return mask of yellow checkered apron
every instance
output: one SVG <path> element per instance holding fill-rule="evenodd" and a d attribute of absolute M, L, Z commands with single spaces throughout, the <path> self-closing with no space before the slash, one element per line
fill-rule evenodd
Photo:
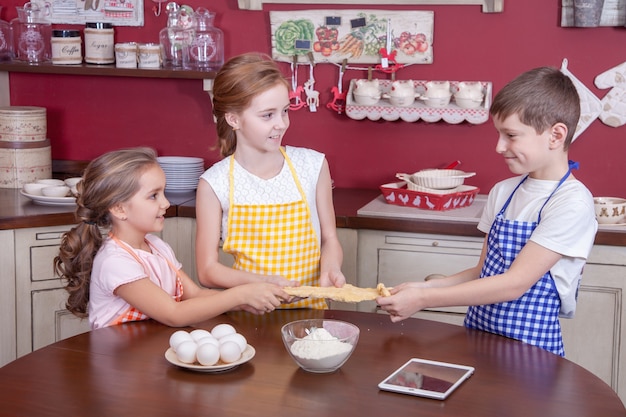
<path fill-rule="evenodd" d="M 235 260 L 233 268 L 263 275 L 279 275 L 291 280 L 297 280 L 303 285 L 319 285 L 320 265 L 320 257 L 321 253 L 316 233 L 313 227 L 308 203 L 304 192 L 290 160 L 282 148 L 283 155 L 301 195 L 302 199 L 292 203 L 258 205 L 236 204 L 234 200 L 234 155 L 231 156 L 229 171 L 229 197 L 230 207 L 227 222 L 227 237 L 223 245 L 223 250 L 233 255 Z M 280 308 L 300 308 L 304 307 L 322 309 L 328 307 L 323 299 L 305 299 L 291 304 L 283 304 Z"/>

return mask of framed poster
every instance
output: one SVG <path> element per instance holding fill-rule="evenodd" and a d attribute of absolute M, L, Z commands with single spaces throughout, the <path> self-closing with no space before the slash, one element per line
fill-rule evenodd
<path fill-rule="evenodd" d="M 271 11 L 270 17 L 273 59 L 283 62 L 294 62 L 307 63 L 312 57 L 315 62 L 327 62 L 342 63 L 345 59 L 349 63 L 374 64 L 381 62 L 381 58 L 389 59 L 399 64 L 430 64 L 433 60 L 433 39 L 434 13 L 430 11 L 343 10 L 306 10 L 297 12 L 297 17 L 293 12 Z"/>
<path fill-rule="evenodd" d="M 101 22 L 110 23 L 116 26 L 143 26 L 144 22 L 143 0 L 32 0 L 32 2 L 37 4 L 43 9 L 48 7 L 49 13 L 49 19 L 51 23 L 74 24 L 84 24 L 87 22 Z"/>

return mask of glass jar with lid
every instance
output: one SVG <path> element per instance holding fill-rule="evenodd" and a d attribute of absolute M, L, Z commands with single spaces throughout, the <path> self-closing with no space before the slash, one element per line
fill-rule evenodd
<path fill-rule="evenodd" d="M 224 36 L 222 31 L 213 24 L 216 13 L 200 6 L 195 13 L 195 30 L 189 46 L 189 51 L 186 57 L 185 67 L 191 69 L 216 71 L 220 69 L 224 62 Z"/>

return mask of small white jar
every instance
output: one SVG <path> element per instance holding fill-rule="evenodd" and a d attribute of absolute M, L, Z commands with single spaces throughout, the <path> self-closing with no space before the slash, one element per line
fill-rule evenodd
<path fill-rule="evenodd" d="M 136 43 L 132 42 L 126 43 L 119 43 L 115 44 L 115 59 L 117 68 L 137 68 L 137 58 L 138 48 Z"/>

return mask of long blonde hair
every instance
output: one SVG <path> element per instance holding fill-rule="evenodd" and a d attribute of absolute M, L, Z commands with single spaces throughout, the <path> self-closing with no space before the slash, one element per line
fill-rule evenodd
<path fill-rule="evenodd" d="M 218 146 L 223 157 L 227 157 L 235 152 L 237 143 L 235 132 L 225 119 L 227 113 L 239 114 L 247 108 L 255 97 L 278 84 L 283 84 L 290 90 L 289 84 L 275 62 L 267 55 L 256 53 L 247 53 L 232 58 L 219 70 L 215 78 L 213 88 L 213 113 L 216 119 L 218 142 Z"/>
<path fill-rule="evenodd" d="M 90 162 L 84 171 L 82 179 L 77 185 L 78 190 L 76 216 L 79 223 L 63 235 L 58 256 L 54 260 L 54 270 L 66 283 L 64 288 L 69 292 L 66 308 L 78 317 L 85 317 L 88 312 L 89 290 L 90 279 L 94 257 L 103 243 L 103 232 L 112 226 L 109 209 L 130 199 L 140 188 L 139 179 L 147 169 L 158 164 L 156 151 L 144 147 L 114 151 L 104 154 Z"/>

